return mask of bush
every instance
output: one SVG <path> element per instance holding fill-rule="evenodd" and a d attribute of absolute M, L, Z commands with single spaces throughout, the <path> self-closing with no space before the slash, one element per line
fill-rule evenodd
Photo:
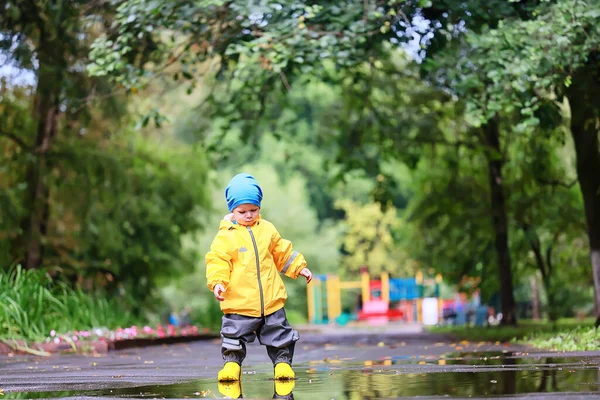
<path fill-rule="evenodd" d="M 593 327 L 586 327 L 580 326 L 580 327 L 555 333 L 536 333 L 520 341 L 522 343 L 529 344 L 539 348 L 549 349 L 559 351 L 588 351 L 597 350 L 600 346 L 600 331 Z"/>
<path fill-rule="evenodd" d="M 0 339 L 22 339 L 34 341 L 43 340 L 49 336 L 51 329 L 59 333 L 101 327 L 114 328 L 120 326 L 128 326 L 138 322 L 126 305 L 122 304 L 117 298 L 110 298 L 104 293 L 89 294 L 77 289 L 73 289 L 62 282 L 53 280 L 44 270 L 25 270 L 19 266 L 10 269 L 6 272 L 0 271 Z"/>
<path fill-rule="evenodd" d="M 206 307 L 201 310 L 195 310 L 192 319 L 192 324 L 201 326 L 208 329 L 213 332 L 220 332 L 223 313 L 217 300 L 213 298 L 206 303 Z"/>

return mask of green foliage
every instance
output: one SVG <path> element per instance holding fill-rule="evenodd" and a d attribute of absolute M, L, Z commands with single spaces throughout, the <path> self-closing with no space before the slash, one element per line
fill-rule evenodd
<path fill-rule="evenodd" d="M 129 86 L 137 84 L 138 70 L 149 67 L 135 57 L 142 53 L 145 60 L 173 62 L 173 54 L 181 64 L 175 76 L 192 80 L 198 64 L 217 56 L 221 58 L 220 67 L 223 72 L 231 68 L 236 76 L 243 76 L 245 85 L 258 77 L 254 87 L 257 88 L 284 73 L 290 75 L 316 73 L 321 59 L 331 59 L 339 66 L 352 65 L 385 38 L 395 37 L 393 30 L 405 15 L 400 8 L 405 1 L 349 2 L 343 6 L 334 3 L 312 4 L 297 0 L 252 2 L 192 1 L 171 2 L 166 1 L 130 0 L 122 2 L 117 11 L 117 35 L 97 40 L 93 47 L 89 69 L 93 75 L 112 74 L 120 81 Z M 412 6 L 422 5 L 422 2 L 410 2 Z M 171 42 L 169 47 L 161 35 Z"/>
<path fill-rule="evenodd" d="M 550 338 L 558 335 L 562 335 L 566 332 L 585 332 L 593 326 L 593 320 L 581 321 L 569 319 L 563 319 L 556 322 L 536 321 L 524 320 L 520 322 L 519 327 L 499 326 L 482 327 L 464 326 L 450 326 L 432 327 L 428 328 L 429 332 L 440 334 L 449 335 L 458 340 L 465 340 L 473 342 L 487 341 L 494 342 L 498 341 L 503 342 L 513 342 L 525 344 L 531 344 L 537 347 L 542 341 L 532 342 L 530 338 Z"/>
<path fill-rule="evenodd" d="M 531 345 L 541 349 L 547 349 L 555 351 L 593 351 L 597 350 L 600 343 L 600 331 L 593 327 L 580 327 L 575 329 L 549 333 L 542 332 L 535 333 L 526 337 L 519 341 L 519 343 Z"/>
<path fill-rule="evenodd" d="M 124 283 L 141 300 L 150 295 L 156 279 L 171 277 L 193 268 L 194 258 L 182 251 L 181 236 L 201 228 L 198 215 L 207 203 L 206 192 L 203 185 L 207 180 L 207 166 L 202 154 L 185 148 L 161 148 L 135 139 L 131 144 L 134 151 L 124 149 L 120 154 L 113 151 L 112 157 L 118 157 L 115 166 L 120 169 L 118 175 L 104 180 L 104 193 L 98 190 L 97 184 L 91 184 L 88 188 L 89 201 L 83 211 L 82 229 L 77 235 L 83 235 L 81 253 L 92 272 L 96 268 L 113 276 L 115 281 Z"/>
<path fill-rule="evenodd" d="M 205 187 L 208 166 L 202 153 L 193 149 L 161 146 L 130 134 L 128 142 L 117 140 L 100 141 L 94 138 L 58 142 L 53 157 L 56 153 L 56 167 L 48 181 L 53 189 L 46 241 L 46 265 L 60 266 L 64 275 L 74 282 L 80 279 L 88 280 L 90 284 L 125 290 L 141 303 L 152 295 L 152 290 L 157 280 L 191 270 L 195 261 L 192 254 L 182 251 L 181 235 L 202 228 L 198 217 L 207 202 Z M 3 246 L 10 247 L 10 236 L 0 239 Z M 17 195 L 9 198 L 16 208 L 20 200 Z M 7 229 L 16 229 L 15 225 L 7 222 Z M 7 251 L 5 265 L 12 261 Z"/>
<path fill-rule="evenodd" d="M 449 48 L 444 55 L 430 60 L 429 69 L 435 79 L 443 81 L 466 102 L 466 120 L 474 126 L 480 126 L 500 112 L 515 112 L 518 118 L 514 128 L 516 132 L 523 132 L 556 118 L 557 111 L 551 112 L 552 104 L 547 102 L 555 99 L 554 94 L 562 96 L 577 70 L 593 60 L 594 56 L 589 57 L 595 50 L 600 39 L 600 30 L 597 25 L 597 17 L 600 13 L 598 3 L 579 0 L 563 0 L 555 2 L 542 2 L 534 8 L 528 18 L 511 18 L 500 20 L 495 28 L 485 27 L 481 30 L 467 33 L 463 42 Z"/>
<path fill-rule="evenodd" d="M 487 186 L 486 166 L 482 155 L 464 148 L 454 150 L 438 149 L 429 157 L 423 157 L 414 173 L 413 186 L 414 195 L 409 204 L 407 220 L 411 223 L 413 229 L 410 233 L 413 257 L 442 273 L 445 280 L 457 284 L 465 276 L 475 277 L 496 276 L 496 265 L 494 261 L 493 242 L 489 213 L 489 190 Z M 485 279 L 483 283 L 482 294 L 485 302 L 498 288 L 496 279 Z"/>
<path fill-rule="evenodd" d="M 0 330 L 3 339 L 22 339 L 34 341 L 43 341 L 50 335 L 50 331 L 64 332 L 102 327 L 113 328 L 133 325 L 140 321 L 132 312 L 127 300 L 119 296 L 110 296 L 100 291 L 92 294 L 86 293 L 79 289 L 72 289 L 63 282 L 53 279 L 49 273 L 41 270 L 33 270 L 25 271 L 19 265 L 4 272 L 0 271 Z"/>
<path fill-rule="evenodd" d="M 213 297 L 212 301 L 206 301 L 205 306 L 201 308 L 194 309 L 192 313 L 192 324 L 203 327 L 203 328 L 207 328 L 212 332 L 219 332 L 221 328 L 221 322 L 223 314 L 219 306 L 218 302 Z M 196 297 L 206 298 L 206 294 L 203 296 L 196 294 Z M 169 299 L 168 295 L 166 299 Z"/>
<path fill-rule="evenodd" d="M 35 81 L 22 86 L 1 82 L 0 97 L 0 263 L 6 266 L 23 257 L 33 209 L 43 209 L 43 266 L 56 266 L 66 284 L 91 291 L 99 287 L 135 298 L 136 312 L 150 305 L 160 312 L 192 306 L 201 325 L 217 328 L 220 311 L 205 285 L 203 256 L 224 213 L 222 187 L 233 174 L 245 169 L 257 176 L 265 192 L 263 213 L 306 256 L 313 272 L 353 274 L 366 263 L 375 275 L 384 269 L 400 276 L 412 275 L 417 267 L 439 272 L 454 286 L 466 275 L 480 278 L 485 301 L 498 290 L 496 258 L 488 167 L 494 162 L 500 165 L 513 274 L 525 300 L 530 294 L 525 283 L 534 274 L 543 282 L 542 301 L 554 317 L 589 307 L 590 288 L 582 197 L 572 183 L 577 177 L 565 123 L 570 116 L 561 96 L 575 93 L 584 105 L 597 108 L 581 77 L 593 80 L 598 69 L 598 3 L 580 0 L 540 1 L 361 1 L 309 3 L 295 0 L 250 2 L 125 0 L 99 6 L 73 0 L 55 4 L 31 0 L 23 13 L 19 2 L 0 1 L 1 48 L 12 65 L 34 74 Z M 306 308 L 304 282 L 287 281 L 290 311 L 300 320 Z M 56 107 L 56 131 L 47 150 L 35 149 L 44 139 L 39 116 Z M 420 67 L 396 47 L 421 29 Z M 497 122 L 498 147 L 492 146 L 484 134 L 489 121 Z M 40 203 L 32 196 L 36 171 L 45 190 Z M 410 23 L 423 17 L 427 21 L 412 27 Z M 121 96 L 141 92 L 143 98 Z"/>
<path fill-rule="evenodd" d="M 361 205 L 349 200 L 339 200 L 337 205 L 344 210 L 346 216 L 345 223 L 347 227 L 344 238 L 342 250 L 347 254 L 342 257 L 341 269 L 346 276 L 357 276 L 362 267 L 368 267 L 371 276 L 377 276 L 385 271 L 396 276 L 412 276 L 416 272 L 405 252 L 397 246 L 391 233 L 399 222 L 396 216 L 396 209 L 390 206 L 384 211 L 379 203 L 373 203 Z"/>

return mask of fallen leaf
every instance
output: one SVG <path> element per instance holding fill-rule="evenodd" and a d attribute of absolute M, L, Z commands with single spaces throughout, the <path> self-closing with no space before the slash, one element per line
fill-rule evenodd
<path fill-rule="evenodd" d="M 385 343 L 383 342 L 379 342 L 377 346 L 380 347 L 384 347 L 385 345 Z"/>
<path fill-rule="evenodd" d="M 426 362 L 425 361 L 421 361 L 417 364 L 422 365 L 426 364 Z"/>
<path fill-rule="evenodd" d="M 121 378 L 124 376 L 122 375 L 117 375 L 115 376 L 112 377 L 117 379 L 120 378 Z"/>
<path fill-rule="evenodd" d="M 145 363 L 143 364 L 153 364 L 154 362 L 155 361 L 148 360 L 143 362 Z"/>

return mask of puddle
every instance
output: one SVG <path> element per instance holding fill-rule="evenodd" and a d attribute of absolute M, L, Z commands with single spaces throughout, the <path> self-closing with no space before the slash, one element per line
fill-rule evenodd
<path fill-rule="evenodd" d="M 81 397 L 106 398 L 236 398 L 239 391 L 247 398 L 320 399 L 352 400 L 359 399 L 388 399 L 417 396 L 466 397 L 487 397 L 549 393 L 565 393 L 559 397 L 594 395 L 600 396 L 600 358 L 562 358 L 534 357 L 520 358 L 500 353 L 472 355 L 453 354 L 445 358 L 414 360 L 387 358 L 375 361 L 308 364 L 300 364 L 296 366 L 298 378 L 293 387 L 277 384 L 272 380 L 267 368 L 258 368 L 242 376 L 241 388 L 234 385 L 218 385 L 214 379 L 203 379 L 179 384 L 96 390 L 31 393 L 7 392 L 0 399 Z"/>

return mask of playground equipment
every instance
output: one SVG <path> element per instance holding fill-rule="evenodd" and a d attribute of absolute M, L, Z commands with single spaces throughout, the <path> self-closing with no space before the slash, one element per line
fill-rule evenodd
<path fill-rule="evenodd" d="M 428 320 L 436 319 L 441 315 L 442 303 L 439 299 L 439 284 L 442 280 L 440 273 L 433 279 L 424 279 L 423 274 L 419 271 L 414 278 L 390 278 L 387 272 L 382 273 L 379 280 L 371 280 L 367 268 L 362 268 L 359 281 L 341 282 L 338 275 L 316 275 L 307 289 L 308 309 L 309 322 L 317 324 L 321 324 L 335 321 L 339 322 L 349 318 L 342 311 L 342 290 L 353 289 L 360 289 L 359 309 L 355 315 L 356 319 L 374 324 L 381 324 L 391 320 L 401 320 L 409 322 L 423 322 L 423 303 L 424 287 L 433 286 L 435 300 L 438 305 L 433 316 L 431 312 L 427 312 Z"/>

